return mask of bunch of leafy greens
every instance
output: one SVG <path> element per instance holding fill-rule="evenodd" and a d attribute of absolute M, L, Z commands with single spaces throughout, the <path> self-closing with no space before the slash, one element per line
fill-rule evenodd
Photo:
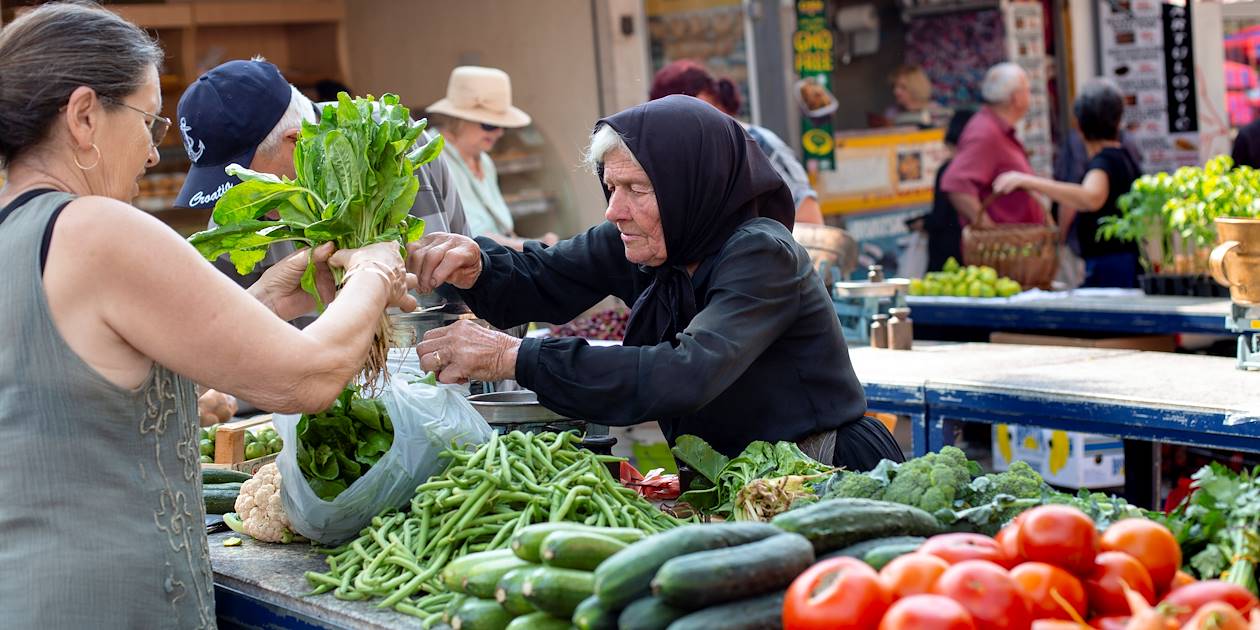
<path fill-rule="evenodd" d="M 688 491 L 678 498 L 704 514 L 721 516 L 738 520 L 766 520 L 801 500 L 812 500 L 814 495 L 811 481 L 831 471 L 831 467 L 816 461 L 804 454 L 795 443 L 783 440 L 774 444 L 755 440 L 738 456 L 732 459 L 716 451 L 704 440 L 691 435 L 679 436 L 672 451 L 676 458 L 698 474 Z"/>
<path fill-rule="evenodd" d="M 1213 463 L 1194 473 L 1191 493 L 1164 521 L 1181 544 L 1186 564 L 1202 580 L 1218 578 L 1240 585 L 1257 593 L 1256 566 L 1260 559 L 1260 468 L 1236 473 L 1218 463 Z"/>
<path fill-rule="evenodd" d="M 217 227 L 193 235 L 189 241 L 210 261 L 227 254 L 241 275 L 251 272 L 273 244 L 290 241 L 311 247 L 330 241 L 339 249 L 356 248 L 380 242 L 411 243 L 423 234 L 424 222 L 409 215 L 420 186 L 414 171 L 438 156 L 444 143 L 440 135 L 421 146 L 414 146 L 427 126 L 426 120 L 414 121 L 396 95 L 386 94 L 378 101 L 370 97 L 352 99 L 343 92 L 336 103 L 324 106 L 319 124 L 304 123 L 294 154 L 296 180 L 255 172 L 234 163 L 225 170 L 242 181 L 221 196 L 211 216 Z M 383 371 L 391 328 L 383 315 L 365 370 L 365 381 L 374 383 Z M 302 286 L 324 308 L 315 284 L 315 267 L 312 259 L 303 276 Z"/>
<path fill-rule="evenodd" d="M 297 425 L 297 446 L 296 457 L 300 469 L 313 490 L 322 500 L 331 501 L 363 475 L 387 453 L 393 444 L 394 427 L 384 406 L 379 400 L 360 397 L 358 389 L 352 386 L 347 388 L 327 410 L 317 414 L 303 414 Z"/>
<path fill-rule="evenodd" d="M 1235 168 L 1230 156 L 1220 155 L 1210 160 L 1202 167 L 1182 167 L 1171 173 L 1157 173 L 1143 176 L 1135 181 L 1130 191 L 1118 199 L 1119 215 L 1100 218 L 1098 234 L 1102 238 L 1141 243 L 1141 261 L 1145 268 L 1155 273 L 1206 273 L 1207 254 L 1216 242 L 1215 219 L 1219 217 L 1260 217 L 1260 171 L 1244 166 Z"/>

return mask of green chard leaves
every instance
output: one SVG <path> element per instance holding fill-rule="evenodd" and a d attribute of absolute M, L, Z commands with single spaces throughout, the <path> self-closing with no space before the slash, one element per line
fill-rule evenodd
<path fill-rule="evenodd" d="M 420 187 L 414 171 L 437 157 L 444 143 L 440 134 L 418 147 L 427 125 L 427 120 L 413 121 L 395 94 L 353 99 L 343 92 L 336 103 L 324 106 L 319 124 L 304 123 L 294 154 L 296 180 L 253 171 L 233 163 L 225 171 L 241 180 L 219 199 L 211 216 L 217 227 L 194 234 L 189 240 L 208 261 L 227 254 L 240 274 L 248 274 L 263 260 L 270 245 L 289 240 L 309 248 L 331 240 L 339 249 L 361 247 L 379 242 L 396 241 L 401 245 L 421 238 L 425 223 L 409 214 Z M 319 300 L 312 263 L 303 279 L 302 287 Z"/>

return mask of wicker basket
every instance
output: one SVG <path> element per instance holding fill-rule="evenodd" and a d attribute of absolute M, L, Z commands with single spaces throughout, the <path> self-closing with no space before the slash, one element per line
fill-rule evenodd
<path fill-rule="evenodd" d="M 999 275 L 1013 278 L 1024 288 L 1037 288 L 1048 289 L 1057 272 L 1058 229 L 1053 226 L 1036 224 L 1000 224 L 993 227 L 980 229 L 969 226 L 963 229 L 963 264 L 993 267 Z"/>
<path fill-rule="evenodd" d="M 808 252 L 817 273 L 828 285 L 835 280 L 846 280 L 854 270 L 857 264 L 857 246 L 853 238 L 842 229 L 828 226 L 812 224 L 796 224 L 793 230 L 793 236 Z M 832 278 L 832 269 L 839 270 L 840 278 Z"/>

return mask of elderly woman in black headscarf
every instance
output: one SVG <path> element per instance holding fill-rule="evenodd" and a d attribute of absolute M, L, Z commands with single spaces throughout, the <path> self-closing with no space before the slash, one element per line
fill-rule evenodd
<path fill-rule="evenodd" d="M 476 313 L 501 329 L 533 320 L 566 322 L 611 293 L 633 306 L 623 347 L 593 347 L 577 338 L 519 340 L 466 322 L 428 332 L 418 348 L 423 369 L 436 371 L 442 382 L 513 379 L 537 393 L 542 405 L 567 416 L 619 427 L 656 419 L 670 442 L 687 433 L 698 436 L 731 457 L 755 440 L 793 440 L 815 459 L 860 470 L 872 468 L 882 457 L 901 461 L 900 450 L 883 424 L 866 417 L 863 389 L 854 374 L 833 306 L 804 249 L 791 236 L 794 208 L 788 188 L 736 120 L 689 96 L 670 96 L 629 109 L 597 122 L 588 155 L 609 199 L 605 222 L 549 248 L 533 242 L 517 253 L 486 239 L 435 233 L 412 245 L 411 262 L 423 292 L 446 282 L 456 286 Z"/>

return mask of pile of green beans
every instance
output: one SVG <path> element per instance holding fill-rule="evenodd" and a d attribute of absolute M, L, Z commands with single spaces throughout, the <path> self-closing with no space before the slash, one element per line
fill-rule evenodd
<path fill-rule="evenodd" d="M 568 521 L 598 526 L 635 527 L 654 534 L 684 522 L 662 512 L 631 489 L 621 486 L 607 468 L 605 463 L 622 460 L 578 448 L 579 437 L 575 432 L 530 434 L 515 431 L 502 437 L 496 434 L 474 451 L 448 450 L 444 454 L 452 460 L 444 472 L 419 486 L 409 511 L 390 511 L 375 517 L 359 538 L 327 552 L 328 573 L 305 573 L 316 594 L 332 592 L 339 600 L 383 599 L 377 606 L 420 617 L 430 617 L 445 606 L 449 598 L 438 576 L 447 563 L 468 553 L 506 548 L 513 534 L 531 523 Z"/>

